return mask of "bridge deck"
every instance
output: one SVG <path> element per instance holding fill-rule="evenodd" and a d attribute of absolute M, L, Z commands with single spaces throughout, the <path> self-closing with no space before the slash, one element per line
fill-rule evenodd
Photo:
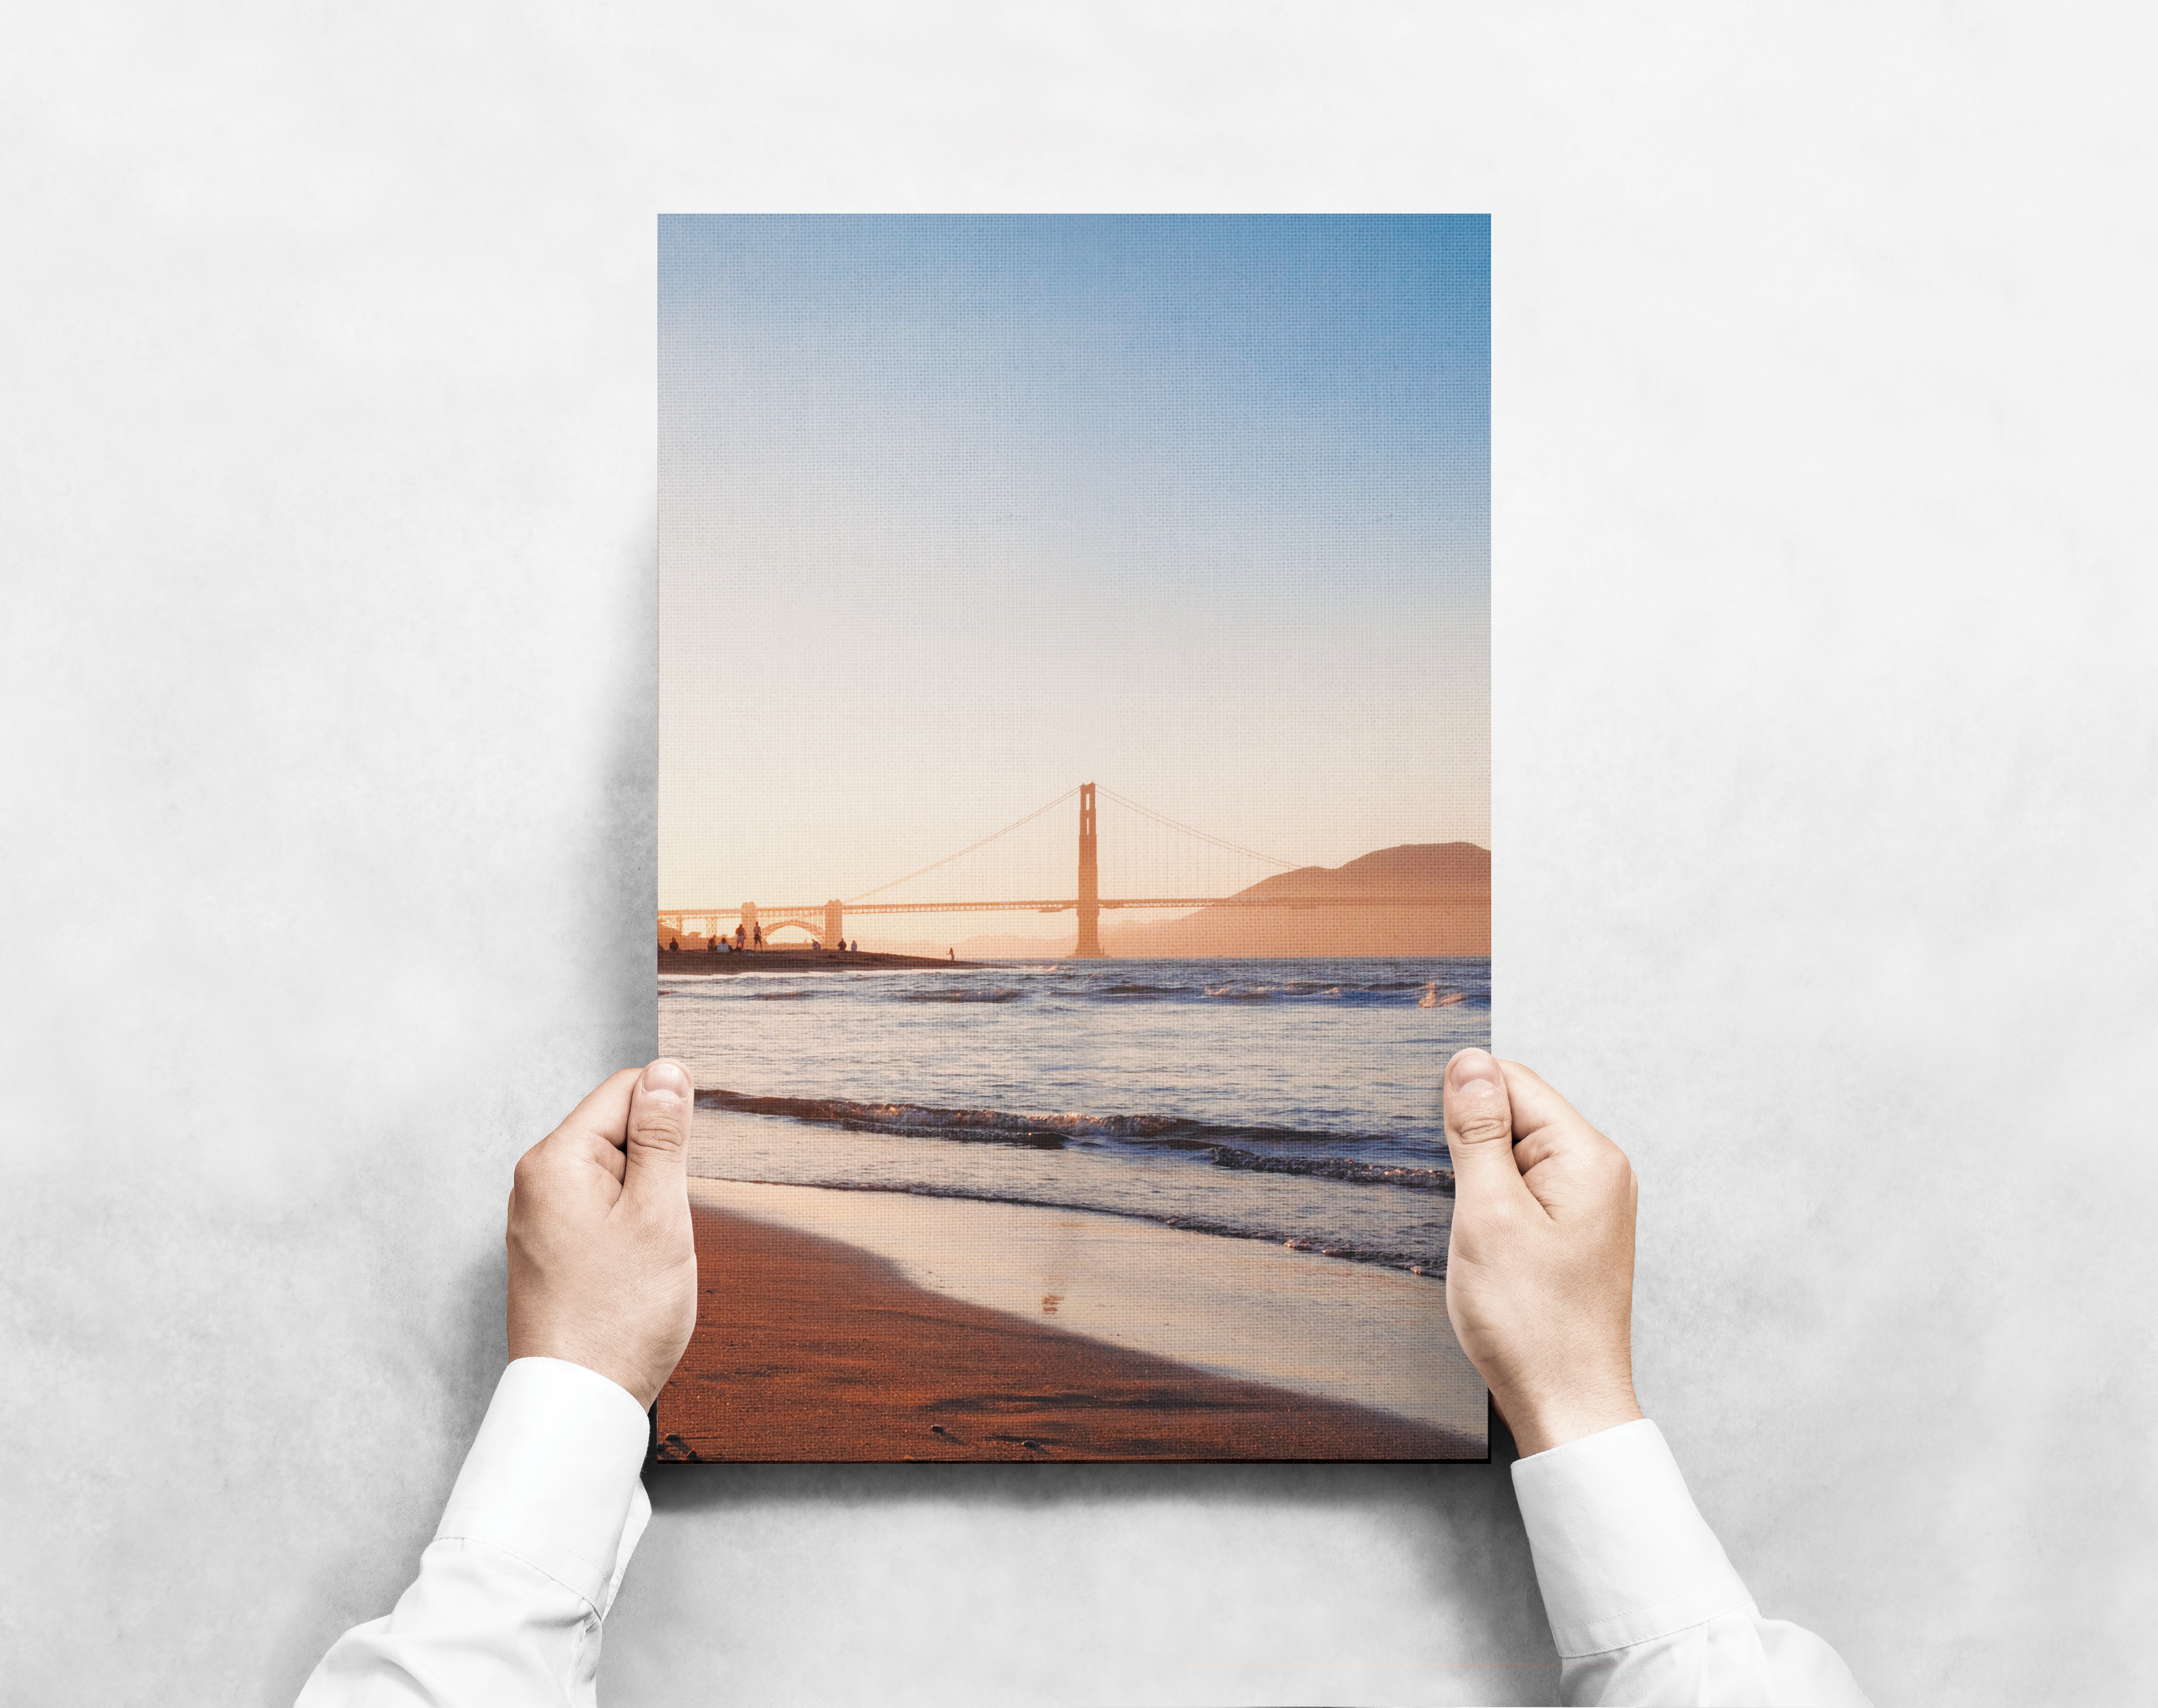
<path fill-rule="evenodd" d="M 1422 893 L 1325 894 L 1102 898 L 1092 904 L 1104 910 L 1216 906 L 1311 908 L 1331 906 L 1438 906 L 1457 904 L 1468 898 L 1469 891 L 1451 890 Z M 1078 909 L 1079 898 L 997 900 L 841 903 L 844 914 L 970 913 L 1011 911 L 1051 913 Z M 741 903 L 716 907 L 700 906 L 660 910 L 658 916 L 665 921 L 738 915 Z M 756 904 L 760 917 L 823 916 L 827 902 L 808 905 Z"/>

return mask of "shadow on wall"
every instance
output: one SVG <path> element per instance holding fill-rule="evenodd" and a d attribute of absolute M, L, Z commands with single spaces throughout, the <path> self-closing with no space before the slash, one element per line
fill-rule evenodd
<path fill-rule="evenodd" d="M 1119 1693 L 1107 1675 L 1045 1677 L 996 1658 L 996 1646 L 1061 1648 L 1040 1663 L 1052 1672 L 1098 1649 L 1119 1681 L 1138 1669 L 1163 1700 L 1220 1699 L 1305 1700 L 1366 1663 L 1359 1573 L 1391 1576 L 1378 1617 L 1429 1620 L 1427 1629 L 1399 1628 L 1377 1668 L 1390 1700 L 1544 1702 L 1556 1700 L 1559 1672 L 1511 1487 L 1512 1438 L 1494 1418 L 1491 1462 L 1482 1464 L 1104 1464 L 653 1465 L 645 1477 L 655 1514 L 607 1630 L 607 1670 L 612 1686 L 643 1704 L 700 1701 L 697 1681 L 732 1675 L 744 1687 L 796 1687 L 803 1701 L 832 1700 L 839 1667 L 903 1667 L 917 1648 L 921 1677 L 890 1680 L 893 1701 L 970 1697 L 993 1687 L 1013 1701 L 1077 1700 Z M 1190 1672 L 1168 1654 L 1203 1655 L 1273 1631 L 1277 1651 L 1321 1658 L 1300 1669 Z M 1243 1569 L 1234 1548 L 1256 1529 L 1293 1543 L 1234 1582 L 1205 1578 Z M 1221 1629 L 1181 1638 L 1147 1620 L 1211 1619 L 1218 1609 Z M 1133 1582 L 1152 1571 L 1173 1586 L 1157 1611 Z M 808 1633 L 844 1628 L 844 1664 Z M 1199 1551 L 1185 1569 L 1170 1551 L 1188 1539 Z M 767 1569 L 784 1574 L 777 1596 L 761 1583 Z"/>
<path fill-rule="evenodd" d="M 405 1396 L 374 1408 L 375 1430 L 418 1422 L 411 1400 L 415 1394 L 439 1396 L 439 1426 L 409 1442 L 404 1458 L 405 1487 L 374 1492 L 346 1487 L 329 1506 L 347 1512 L 373 1509 L 382 1522 L 348 1528 L 333 1547 L 318 1553 L 293 1549 L 292 1558 L 305 1561 L 312 1573 L 307 1592 L 288 1598 L 289 1617 L 271 1645 L 272 1700 L 288 1702 L 331 1643 L 347 1629 L 388 1613 L 415 1574 L 484 1413 L 505 1360 L 506 1263 L 499 1249 L 472 1256 L 463 1265 L 444 1308 L 424 1313 L 433 1321 L 412 1323 L 403 1343 L 411 1348 L 410 1369 L 400 1373 Z M 343 1467 L 315 1474 L 350 1484 Z M 344 1431 L 365 1428 L 364 1419 L 347 1418 Z"/>

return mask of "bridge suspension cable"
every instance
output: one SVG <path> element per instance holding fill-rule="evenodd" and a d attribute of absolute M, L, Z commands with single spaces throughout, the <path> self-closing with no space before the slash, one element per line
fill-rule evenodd
<path fill-rule="evenodd" d="M 1077 795 L 1081 789 L 1076 786 L 1056 798 L 1004 827 L 953 853 L 915 871 L 846 899 L 849 905 L 862 902 L 951 864 L 1035 820 Z"/>
<path fill-rule="evenodd" d="M 1171 818 L 1103 787 L 1097 789 L 1101 795 L 1160 824 L 1229 851 L 1289 870 L 1296 869 L 1300 863 L 1279 859 L 1245 847 Z"/>

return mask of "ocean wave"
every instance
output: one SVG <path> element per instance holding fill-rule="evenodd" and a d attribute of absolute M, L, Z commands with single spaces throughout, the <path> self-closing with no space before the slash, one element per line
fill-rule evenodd
<path fill-rule="evenodd" d="M 1286 973 L 1242 973 L 1219 963 L 1181 975 L 1173 963 L 1143 968 L 1127 963 L 1096 971 L 1081 964 L 998 964 L 994 984 L 963 969 L 955 973 L 916 968 L 835 968 L 817 973 L 814 993 L 870 1002 L 1009 1004 L 1037 994 L 1054 1003 L 1099 1003 L 1110 1006 L 1163 1002 L 1243 1006 L 1322 1003 L 1348 1007 L 1392 1008 L 1402 1004 L 1489 1011 L 1489 993 L 1429 978 L 1389 975 L 1360 978 L 1329 967 L 1330 977 L 1299 978 Z M 793 967 L 724 973 L 667 975 L 658 988 L 661 998 L 681 1000 L 764 999 L 757 984 L 801 983 L 803 974 Z"/>
<path fill-rule="evenodd" d="M 1110 986 L 1092 993 L 1107 996 L 1145 993 L 1238 1004 L 1319 1001 L 1340 1001 L 1391 1007 L 1414 994 L 1417 1006 L 1427 1008 L 1465 1005 L 1489 1007 L 1489 999 L 1465 991 L 1438 991 L 1433 982 L 1391 979 L 1366 982 L 1288 979 L 1273 981 L 1238 980 L 1181 986 Z"/>
<path fill-rule="evenodd" d="M 1036 1113 L 860 1101 L 847 1098 L 754 1095 L 717 1088 L 698 1091 L 696 1104 L 708 1109 L 777 1117 L 847 1130 L 976 1143 L 1003 1143 L 1058 1149 L 1071 1142 L 1126 1143 L 1152 1148 L 1221 1153 L 1231 1158 L 1250 1157 L 1251 1162 L 1226 1161 L 1219 1165 L 1288 1173 L 1329 1174 L 1329 1177 L 1447 1189 L 1417 1178 L 1445 1172 L 1408 1168 L 1396 1170 L 1335 1158 L 1268 1157 L 1247 1148 L 1257 1144 L 1329 1148 L 1398 1141 L 1380 1135 L 1255 1124 L 1215 1122 L 1164 1114 Z M 1370 1173 L 1335 1172 L 1306 1164 L 1338 1163 L 1345 1169 L 1368 1169 Z"/>
<path fill-rule="evenodd" d="M 1350 1158 L 1334 1157 L 1267 1156 L 1228 1146 L 1211 1147 L 1208 1158 L 1215 1166 L 1234 1169 L 1319 1178 L 1361 1184 L 1389 1185 L 1453 1195 L 1455 1189 L 1454 1174 L 1448 1169 L 1367 1163 Z"/>

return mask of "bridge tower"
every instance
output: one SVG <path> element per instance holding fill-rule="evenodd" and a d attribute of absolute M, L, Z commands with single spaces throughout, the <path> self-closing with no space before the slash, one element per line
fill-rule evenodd
<path fill-rule="evenodd" d="M 825 926 L 823 940 L 827 947 L 835 949 L 839 947 L 844 928 L 844 909 L 842 900 L 832 898 L 825 903 L 824 916 Z"/>
<path fill-rule="evenodd" d="M 1100 943 L 1096 799 L 1096 786 L 1089 782 L 1081 787 L 1079 811 L 1077 937 L 1075 958 L 1102 958 L 1104 954 Z"/>

